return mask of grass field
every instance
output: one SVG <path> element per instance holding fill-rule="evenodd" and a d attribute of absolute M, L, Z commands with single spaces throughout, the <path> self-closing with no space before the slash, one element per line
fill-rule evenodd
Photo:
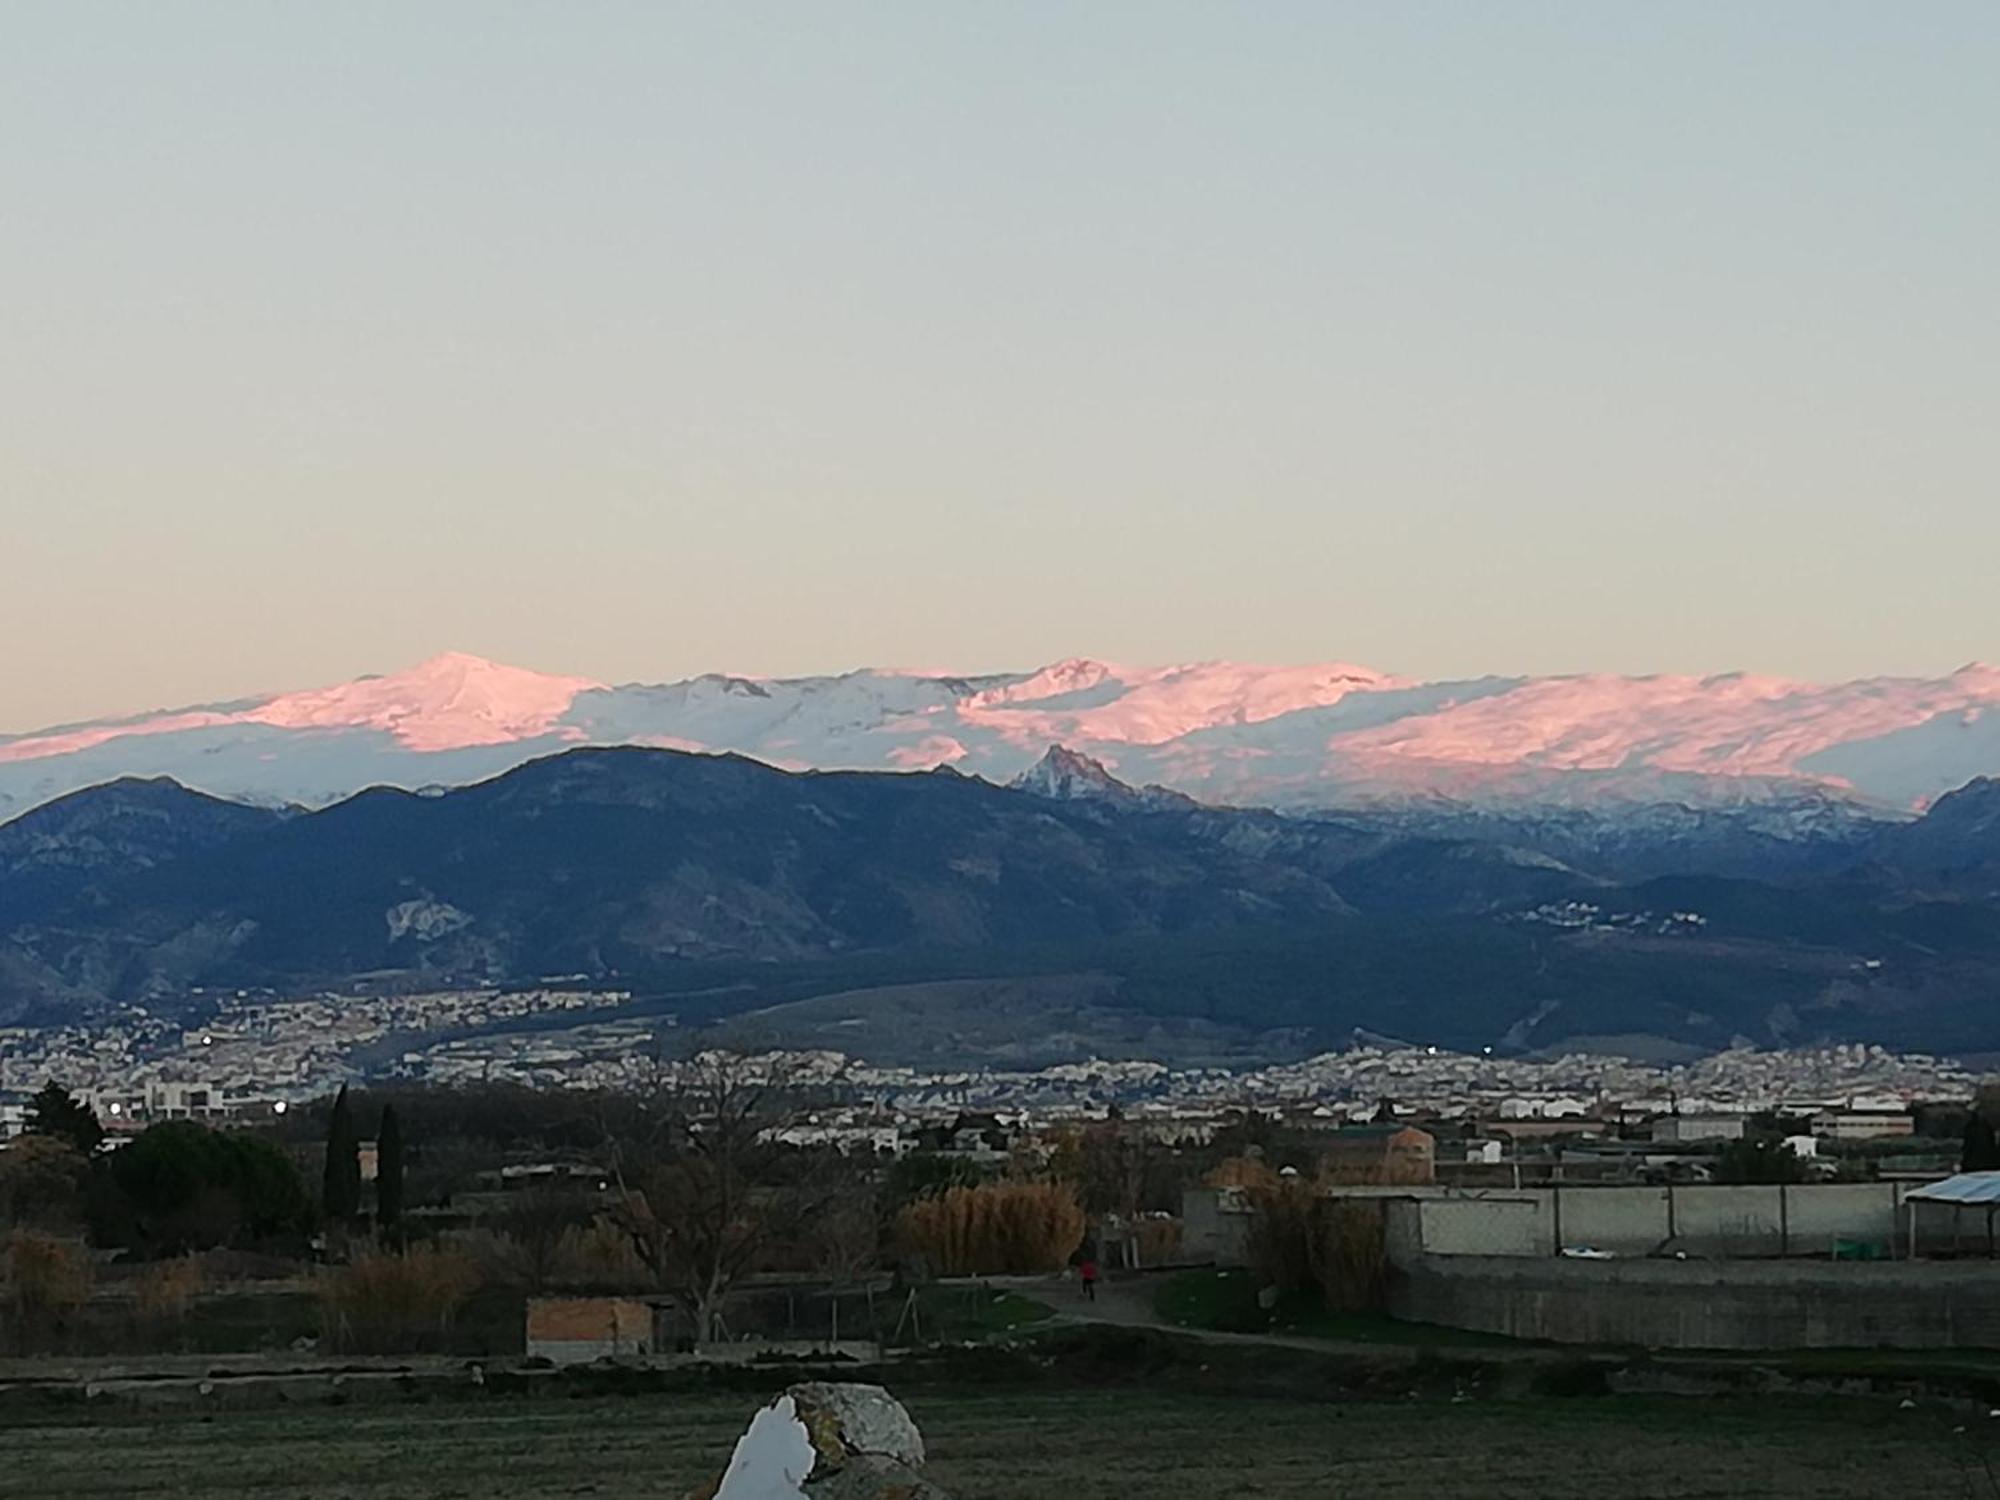
<path fill-rule="evenodd" d="M 1257 1283 L 1249 1271 L 1240 1269 L 1202 1269 L 1177 1274 L 1160 1284 L 1153 1301 L 1161 1320 L 1173 1327 L 1238 1333 L 1275 1334 L 1358 1343 L 1474 1348 L 1512 1345 L 1515 1341 L 1489 1334 L 1395 1320 L 1381 1314 L 1334 1312 L 1317 1293 L 1303 1292 L 1280 1298 L 1268 1309 L 1259 1303 Z"/>
<path fill-rule="evenodd" d="M 1537 1497 L 1812 1497 L 1823 1500 L 1902 1494 L 1996 1495 L 1987 1463 L 2000 1461 L 2000 1422 L 1881 1402 L 1624 1398 L 1334 1403 L 1155 1395 L 1125 1388 L 1043 1394 L 915 1392 L 908 1401 L 931 1449 L 930 1475 L 960 1500 L 1213 1500 L 1217 1497 Z M 675 1497 L 720 1467 L 757 1398 L 709 1394 L 550 1401 L 496 1399 L 377 1409 L 329 1407 L 0 1429 L 1 1493 L 37 1496 L 293 1496 L 371 1500 L 414 1495 L 486 1500 L 552 1495 Z"/>

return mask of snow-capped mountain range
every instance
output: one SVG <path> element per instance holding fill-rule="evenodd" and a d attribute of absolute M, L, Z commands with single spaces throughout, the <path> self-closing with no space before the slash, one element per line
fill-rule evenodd
<path fill-rule="evenodd" d="M 1975 663 L 1941 678 L 1877 678 L 1823 685 L 1755 675 L 1497 677 L 1426 683 L 1345 664 L 1270 668 L 1222 662 L 1141 668 L 1076 658 L 1028 672 L 973 675 L 878 669 L 791 680 L 709 675 L 664 684 L 611 686 L 585 678 L 547 675 L 452 652 L 405 671 L 330 687 L 0 737 L 0 819 L 120 775 L 169 776 L 199 790 L 241 800 L 316 806 L 377 783 L 413 788 L 478 780 L 535 757 L 582 745 L 634 744 L 741 753 L 790 769 L 952 769 L 1002 782 L 1022 775 L 1058 744 L 1084 753 L 1131 786 L 1154 784 L 1210 802 L 1285 808 L 1619 806 L 1673 802 L 1705 807 L 1835 798 L 1886 812 L 1913 810 L 2000 763 L 2000 668 Z"/>

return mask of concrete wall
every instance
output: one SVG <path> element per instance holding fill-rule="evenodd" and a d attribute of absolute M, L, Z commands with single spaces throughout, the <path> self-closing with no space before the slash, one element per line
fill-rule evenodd
<path fill-rule="evenodd" d="M 1871 1242 L 1901 1253 L 1901 1184 L 1856 1184 L 1840 1185 L 1641 1186 L 1538 1188 L 1416 1199 L 1416 1240 L 1429 1254 L 1553 1256 L 1563 1247 L 1588 1246 L 1628 1258 L 1679 1252 L 1706 1257 L 1772 1257 L 1829 1253 L 1835 1240 Z M 1967 1236 L 1984 1243 L 1984 1218 L 1975 1226 L 1968 1221 Z"/>
<path fill-rule="evenodd" d="M 1667 1348 L 1758 1349 L 1826 1347 L 2000 1348 L 2000 1276 L 1986 1265 L 1623 1261 L 1427 1256 L 1403 1266 L 1391 1283 L 1390 1312 L 1401 1318 L 1534 1340 Z"/>
<path fill-rule="evenodd" d="M 1416 1224 L 1415 1244 L 1422 1253 L 1464 1255 L 1545 1256 L 1551 1253 L 1551 1233 L 1546 1205 L 1527 1195 L 1489 1198 L 1422 1200 L 1407 1206 L 1414 1212 L 1396 1213 L 1406 1205 L 1392 1206 L 1392 1219 Z"/>
<path fill-rule="evenodd" d="M 1827 1253 L 1835 1240 L 1854 1240 L 1890 1245 L 1896 1254 L 1903 1253 L 1899 1238 L 1903 1221 L 1902 1203 L 1908 1184 L 1831 1184 L 1791 1188 L 1786 1191 L 1788 1242 L 1792 1253 Z"/>
<path fill-rule="evenodd" d="M 1660 1186 L 1548 1189 L 1543 1192 L 1549 1206 L 1548 1222 L 1560 1240 L 1547 1254 L 1562 1246 L 1590 1246 L 1623 1255 L 1648 1255 L 1669 1237 L 1669 1190 Z"/>
<path fill-rule="evenodd" d="M 1854 1184 L 1566 1187 L 1464 1191 L 1437 1187 L 1332 1187 L 1329 1196 L 1387 1198 L 1398 1254 L 1553 1257 L 1564 1247 L 1590 1246 L 1627 1259 L 1684 1252 L 1690 1256 L 1744 1258 L 1828 1255 L 1836 1241 L 1869 1243 L 1900 1257 L 1907 1243 L 1901 1183 Z M 1184 1197 L 1184 1257 L 1240 1265 L 1244 1260 L 1249 1215 L 1241 1197 L 1226 1190 L 1192 1189 Z M 1921 1245 L 1941 1253 L 1951 1246 L 1951 1220 L 1927 1210 L 1920 1226 Z M 1985 1250 L 1984 1211 L 1962 1216 L 1960 1243 L 1968 1253 Z"/>
<path fill-rule="evenodd" d="M 1210 1261 L 1222 1265 L 1240 1265 L 1246 1262 L 1250 1214 L 1242 1194 L 1234 1190 L 1197 1187 L 1183 1192 L 1182 1207 L 1183 1234 L 1181 1255 L 1189 1261 Z"/>

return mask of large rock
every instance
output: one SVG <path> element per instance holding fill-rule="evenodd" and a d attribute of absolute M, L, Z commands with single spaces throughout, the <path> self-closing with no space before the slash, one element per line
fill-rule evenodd
<path fill-rule="evenodd" d="M 864 1383 L 812 1383 L 796 1385 L 756 1415 L 739 1441 L 722 1476 L 692 1493 L 688 1500 L 949 1500 L 917 1472 L 925 1460 L 922 1438 L 906 1409 L 883 1388 Z"/>

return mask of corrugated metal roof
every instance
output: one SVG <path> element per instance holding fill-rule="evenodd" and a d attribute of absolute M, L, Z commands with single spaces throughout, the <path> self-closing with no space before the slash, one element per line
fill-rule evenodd
<path fill-rule="evenodd" d="M 2000 1171 L 1978 1171 L 1958 1174 L 1938 1182 L 1912 1190 L 1905 1195 L 1905 1201 L 1913 1200 L 1980 1206 L 2000 1204 Z"/>

